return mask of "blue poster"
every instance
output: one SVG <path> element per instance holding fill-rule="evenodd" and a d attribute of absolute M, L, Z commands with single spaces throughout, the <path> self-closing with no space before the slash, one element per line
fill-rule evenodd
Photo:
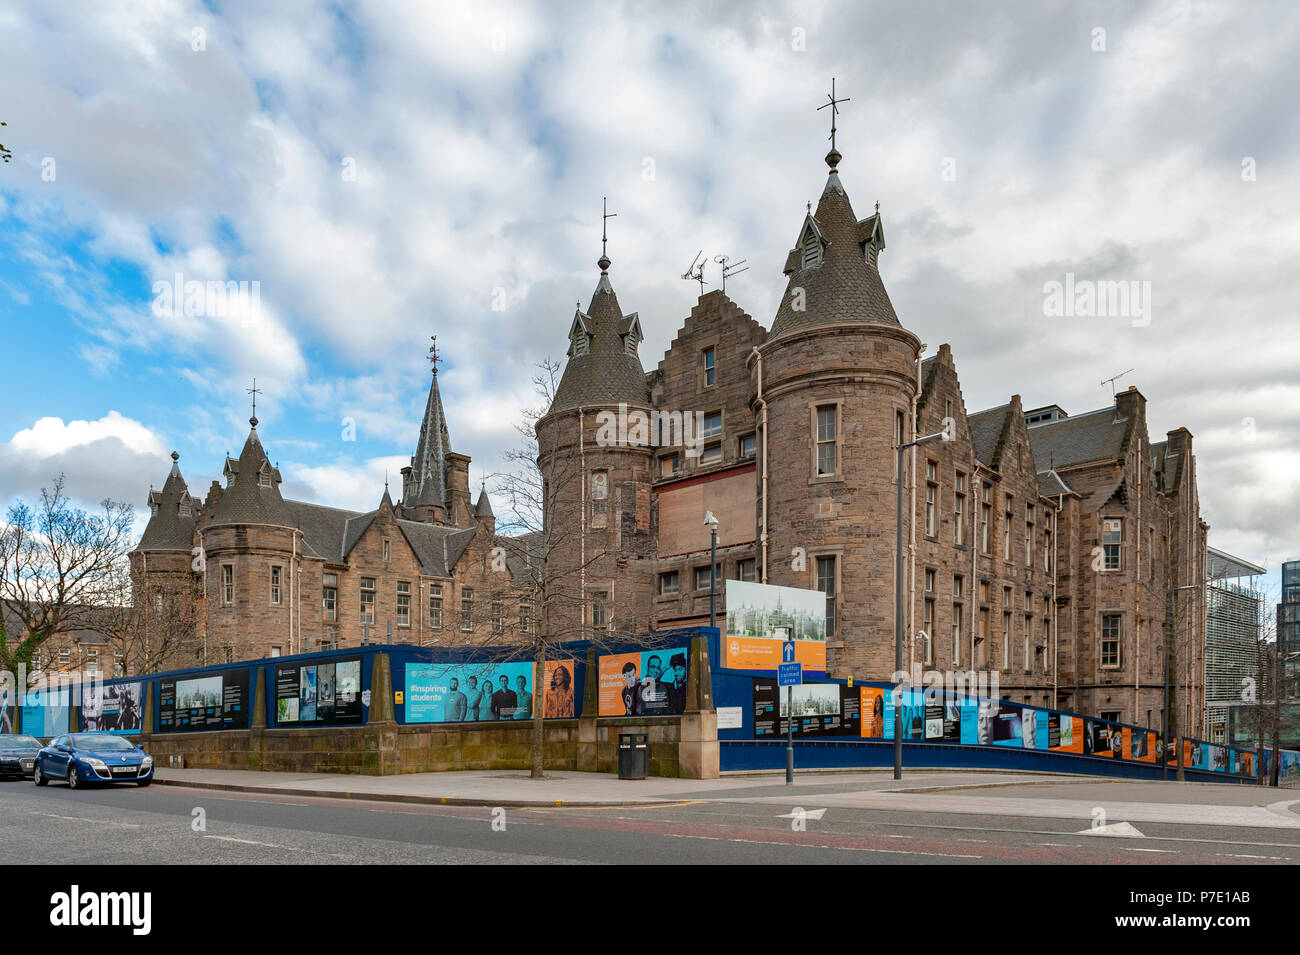
<path fill-rule="evenodd" d="M 484 663 L 468 664 L 407 664 L 405 668 L 405 723 L 529 720 L 533 715 L 533 683 L 534 665 L 531 661 L 499 664 Z"/>
<path fill-rule="evenodd" d="M 47 739 L 69 732 L 69 706 L 72 690 L 66 687 L 57 687 L 53 689 L 43 688 L 29 691 L 23 699 L 21 722 L 22 732 L 43 739 Z"/>
<path fill-rule="evenodd" d="M 903 740 L 924 740 L 924 720 L 925 716 L 924 691 L 910 687 L 901 689 L 902 707 Z M 887 693 L 885 697 L 884 718 L 884 738 L 892 740 L 894 736 L 895 717 L 894 710 L 894 693 Z"/>

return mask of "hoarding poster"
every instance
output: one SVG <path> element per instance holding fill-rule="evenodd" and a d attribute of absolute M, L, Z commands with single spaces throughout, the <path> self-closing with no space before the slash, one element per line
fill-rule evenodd
<path fill-rule="evenodd" d="M 275 667 L 275 720 L 277 725 L 329 724 L 360 724 L 363 717 L 361 690 L 361 658 L 356 658 L 312 664 L 280 664 Z"/>
<path fill-rule="evenodd" d="M 194 677 L 164 679 L 159 681 L 159 707 L 158 726 L 160 732 L 235 729 L 247 729 L 249 725 L 249 670 L 243 668 Z"/>
<path fill-rule="evenodd" d="M 1279 781 L 1300 779 L 1300 753 L 1284 750 L 1279 753 Z"/>
<path fill-rule="evenodd" d="M 598 662 L 598 715 L 602 717 L 635 716 L 657 716 L 681 714 L 685 707 L 689 654 L 685 647 L 599 656 Z"/>
<path fill-rule="evenodd" d="M 923 741 L 925 737 L 924 732 L 925 706 L 924 690 L 904 687 L 898 695 L 902 701 L 902 716 L 903 740 Z M 895 693 L 891 692 L 885 695 L 884 739 L 894 739 L 895 719 Z"/>
<path fill-rule="evenodd" d="M 1083 754 L 1104 757 L 1123 758 L 1123 739 L 1121 727 L 1106 721 L 1090 719 L 1084 719 Z"/>
<path fill-rule="evenodd" d="M 14 692 L 6 687 L 0 689 L 0 733 L 15 733 L 16 696 Z"/>
<path fill-rule="evenodd" d="M 805 672 L 824 673 L 826 666 L 826 595 L 820 591 L 730 580 L 725 582 L 726 617 L 723 629 L 723 664 L 726 668 L 775 672 L 782 659 L 782 644 L 790 639 L 795 642 L 795 662 L 801 663 Z"/>
<path fill-rule="evenodd" d="M 83 730 L 115 733 L 121 735 L 142 733 L 143 701 L 143 684 L 139 682 L 106 685 L 93 683 L 82 686 L 81 714 L 81 725 Z"/>
<path fill-rule="evenodd" d="M 974 705 L 963 707 L 961 742 L 967 744 L 1024 747 L 1022 732 L 1023 711 L 1020 706 L 1003 701 L 978 699 Z"/>
<path fill-rule="evenodd" d="M 789 688 L 779 688 L 775 679 L 754 678 L 753 690 L 755 736 L 785 736 L 789 731 L 790 706 L 793 702 L 794 726 L 794 737 L 857 735 L 861 732 L 861 689 L 835 683 L 823 684 L 807 683 Z"/>
<path fill-rule="evenodd" d="M 542 693 L 544 718 L 571 718 L 575 716 L 575 669 L 573 660 L 546 660 L 544 670 L 545 680 Z"/>
<path fill-rule="evenodd" d="M 47 739 L 69 732 L 71 689 L 65 686 L 31 689 L 24 695 L 21 713 L 21 728 L 23 733 L 43 739 Z"/>
<path fill-rule="evenodd" d="M 1122 729 L 1123 751 L 1123 758 L 1131 760 L 1156 763 L 1156 734 L 1144 730 L 1125 727 Z"/>
<path fill-rule="evenodd" d="M 532 720 L 534 700 L 534 662 L 525 661 L 506 663 L 438 664 L 406 664 L 405 669 L 405 723 L 445 723 Z"/>
<path fill-rule="evenodd" d="M 859 686 L 860 734 L 862 738 L 875 739 L 884 739 L 885 704 L 884 697 L 887 692 L 883 687 Z"/>

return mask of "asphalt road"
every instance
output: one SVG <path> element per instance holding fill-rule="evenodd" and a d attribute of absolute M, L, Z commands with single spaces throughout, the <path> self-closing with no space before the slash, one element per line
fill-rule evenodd
<path fill-rule="evenodd" d="M 180 864 L 471 864 L 475 863 L 804 864 L 1273 864 L 1300 863 L 1300 830 L 1152 823 L 1141 823 L 1142 839 L 1079 834 L 1079 821 L 967 813 L 953 814 L 830 807 L 817 819 L 816 792 L 798 793 L 789 805 L 719 800 L 676 805 L 593 809 L 503 809 L 407 805 L 334 799 L 219 792 L 170 786 L 70 790 L 57 783 L 41 788 L 18 781 L 0 783 L 0 829 L 7 862 L 77 864 L 169 863 Z M 785 817 L 796 805 L 811 811 L 801 832 Z"/>

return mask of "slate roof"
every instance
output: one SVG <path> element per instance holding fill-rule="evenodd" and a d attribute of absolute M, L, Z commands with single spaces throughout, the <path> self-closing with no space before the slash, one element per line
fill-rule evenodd
<path fill-rule="evenodd" d="M 1058 497 L 1063 494 L 1071 494 L 1075 493 L 1054 469 L 1037 472 L 1038 490 L 1040 495 L 1047 497 Z"/>
<path fill-rule="evenodd" d="M 198 503 L 190 497 L 187 486 L 179 470 L 177 453 L 173 451 L 171 469 L 161 491 L 150 491 L 149 502 L 152 512 L 138 545 L 137 550 L 177 550 L 190 551 L 193 547 L 193 538 L 196 520 L 194 513 Z M 180 513 L 183 506 L 188 514 Z"/>
<path fill-rule="evenodd" d="M 857 220 L 833 163 L 831 172 L 814 214 L 804 220 L 795 247 L 785 264 L 789 282 L 771 329 L 771 337 L 814 326 L 847 322 L 900 324 L 877 269 L 866 261 L 862 242 L 879 228 L 879 221 Z M 804 269 L 798 247 L 810 223 L 823 242 L 821 262 Z M 806 308 L 800 312 L 793 309 L 794 288 L 803 288 Z M 832 153 L 828 160 L 838 162 L 838 154 Z"/>
<path fill-rule="evenodd" d="M 968 415 L 967 422 L 972 438 L 976 460 L 989 467 L 996 467 L 997 450 L 1006 428 L 1011 403 Z"/>
<path fill-rule="evenodd" d="M 488 496 L 485 487 L 482 488 L 474 509 L 474 517 L 493 517 L 494 513 Z"/>
<path fill-rule="evenodd" d="M 310 556 L 320 557 L 332 562 L 340 562 L 345 552 L 345 543 L 349 521 L 362 515 L 357 512 L 305 502 L 284 500 L 284 507 L 292 526 L 299 528 L 303 534 L 305 550 Z"/>
<path fill-rule="evenodd" d="M 469 545 L 477 528 L 461 529 L 439 525 L 403 520 L 399 520 L 398 524 L 421 563 L 422 573 L 435 576 L 450 577 L 452 570 Z"/>
<path fill-rule="evenodd" d="M 1028 433 L 1037 469 L 1059 468 L 1101 460 L 1113 460 L 1121 457 L 1129 419 L 1118 417 L 1116 409 L 1112 406 L 1068 418 L 1029 425 Z"/>
<path fill-rule="evenodd" d="M 645 406 L 650 404 L 650 393 L 645 372 L 637 355 L 628 353 L 624 340 L 625 335 L 639 336 L 640 330 L 635 312 L 626 317 L 622 313 L 608 275 L 609 259 L 601 257 L 601 276 L 586 313 L 576 313 L 588 342 L 586 354 L 576 354 L 571 340 L 568 360 L 549 412 L 565 410 L 583 405 L 607 405 L 623 403 Z"/>

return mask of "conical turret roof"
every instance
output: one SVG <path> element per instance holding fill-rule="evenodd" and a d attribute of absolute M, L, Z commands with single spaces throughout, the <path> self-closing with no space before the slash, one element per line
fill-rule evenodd
<path fill-rule="evenodd" d="M 172 466 L 161 491 L 151 491 L 148 502 L 152 512 L 137 548 L 141 550 L 192 550 L 195 524 L 194 504 L 178 465 L 179 453 L 172 451 Z"/>
<path fill-rule="evenodd" d="M 636 345 L 642 340 L 638 314 L 623 315 L 607 272 L 611 261 L 602 254 L 600 278 L 586 312 L 577 311 L 570 326 L 568 360 L 550 410 L 554 412 L 584 405 L 615 405 L 621 403 L 643 406 L 649 405 L 650 395 L 644 370 L 636 353 Z"/>
<path fill-rule="evenodd" d="M 838 174 L 839 152 L 833 151 L 826 157 L 831 170 L 815 212 L 805 216 L 796 245 L 787 259 L 788 286 L 772 326 L 769 339 L 803 328 L 840 323 L 867 323 L 900 324 L 876 267 L 868 259 L 864 245 L 880 231 L 879 215 L 858 221 Z"/>
<path fill-rule="evenodd" d="M 253 416 L 250 420 L 251 429 L 238 460 L 227 459 L 225 472 L 231 483 L 216 509 L 212 523 L 255 523 L 294 527 L 279 491 L 281 479 L 279 469 L 272 466 L 261 444 L 256 430 L 257 418 Z"/>

